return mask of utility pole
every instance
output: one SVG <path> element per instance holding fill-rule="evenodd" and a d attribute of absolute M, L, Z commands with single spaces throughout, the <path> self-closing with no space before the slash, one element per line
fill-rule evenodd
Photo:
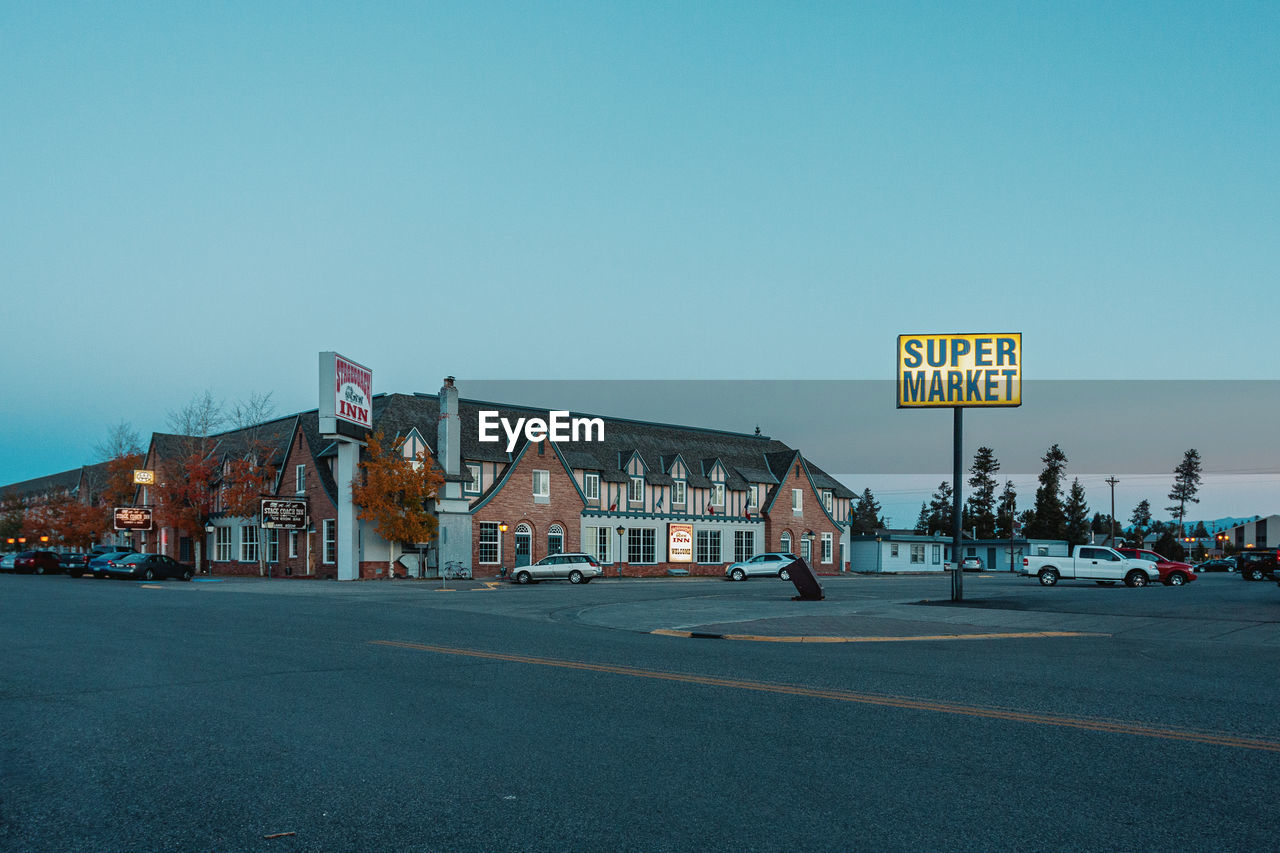
<path fill-rule="evenodd" d="M 1115 546 L 1116 523 L 1115 518 L 1115 487 L 1120 481 L 1113 475 L 1104 481 L 1111 487 L 1111 547 Z"/>

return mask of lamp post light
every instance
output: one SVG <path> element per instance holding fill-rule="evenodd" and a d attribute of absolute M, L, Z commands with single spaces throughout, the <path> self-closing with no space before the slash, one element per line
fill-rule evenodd
<path fill-rule="evenodd" d="M 616 532 L 618 535 L 618 546 L 617 561 L 616 559 L 618 577 L 622 578 L 622 538 L 627 529 L 624 526 L 620 525 L 616 528 Z"/>
<path fill-rule="evenodd" d="M 508 525 L 504 522 L 499 522 L 498 527 L 500 535 L 500 543 L 508 529 Z M 505 574 L 505 569 L 500 565 L 500 575 Z M 443 567 L 440 571 L 443 577 Z"/>

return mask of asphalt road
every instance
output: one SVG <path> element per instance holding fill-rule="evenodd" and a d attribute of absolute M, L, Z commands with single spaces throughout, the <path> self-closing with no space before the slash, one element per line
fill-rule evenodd
<path fill-rule="evenodd" d="M 967 576 L 965 606 L 919 604 L 948 598 L 949 582 L 939 577 L 825 579 L 827 602 L 790 602 L 791 587 L 778 581 L 608 581 L 452 589 L 416 582 L 241 581 L 155 584 L 0 575 L 0 727 L 0 848 L 19 850 L 1017 850 L 1275 849 L 1280 820 L 1266 800 L 1280 789 L 1277 668 L 1280 658 L 1280 588 L 1209 575 L 1184 588 L 1041 587 L 1024 578 Z M 653 631 L 747 635 L 751 640 L 695 639 Z M 828 642 L 776 642 L 806 636 Z"/>

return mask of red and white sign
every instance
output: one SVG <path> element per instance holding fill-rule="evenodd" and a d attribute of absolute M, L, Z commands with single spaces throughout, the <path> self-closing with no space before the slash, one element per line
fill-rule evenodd
<path fill-rule="evenodd" d="M 693 528 L 692 524 L 668 523 L 668 562 L 692 562 L 693 556 Z"/>
<path fill-rule="evenodd" d="M 372 373 L 370 369 L 334 352 L 322 352 L 320 356 L 320 402 L 319 409 L 321 434 L 333 434 L 343 431 L 337 425 L 338 420 L 359 430 L 372 429 Z"/>

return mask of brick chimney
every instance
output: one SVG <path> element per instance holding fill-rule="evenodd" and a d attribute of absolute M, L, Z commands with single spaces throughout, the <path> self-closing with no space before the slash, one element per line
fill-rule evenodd
<path fill-rule="evenodd" d="M 437 453 L 438 461 L 447 475 L 458 475 L 460 471 L 460 456 L 461 428 L 459 412 L 458 395 L 453 376 L 446 376 L 438 393 L 439 411 L 437 442 Z"/>

